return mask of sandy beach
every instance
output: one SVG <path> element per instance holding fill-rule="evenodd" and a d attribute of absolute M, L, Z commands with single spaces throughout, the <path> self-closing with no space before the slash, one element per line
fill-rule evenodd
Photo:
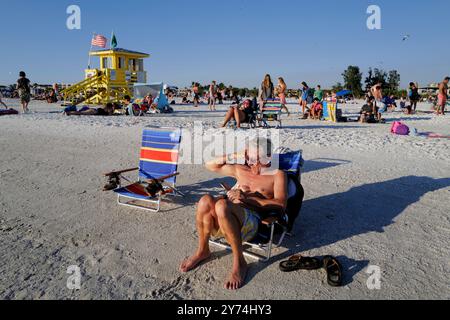
<path fill-rule="evenodd" d="M 297 114 L 283 120 L 284 127 L 280 130 L 284 146 L 294 149 L 302 149 L 305 160 L 302 181 L 306 193 L 302 212 L 296 223 L 293 237 L 289 238 L 268 263 L 251 262 L 246 285 L 235 293 L 223 290 L 223 283 L 231 265 L 231 253 L 214 248 L 211 260 L 191 273 L 181 274 L 178 270 L 180 262 L 196 250 L 195 205 L 203 194 L 222 192 L 218 183 L 224 179 L 206 171 L 201 165 L 181 165 L 178 185 L 187 197 L 164 203 L 161 213 L 153 213 L 117 206 L 115 194 L 101 191 L 105 182 L 103 172 L 137 166 L 142 129 L 148 126 L 178 126 L 191 129 L 196 121 L 201 121 L 206 128 L 217 127 L 229 105 L 220 105 L 217 112 L 208 112 L 206 107 L 176 106 L 174 115 L 150 115 L 146 117 L 69 117 L 62 115 L 58 106 L 32 100 L 30 107 L 32 114 L 0 117 L 0 299 L 328 299 L 450 299 L 450 163 L 450 140 L 417 136 L 396 136 L 389 133 L 392 122 L 399 119 L 418 131 L 450 135 L 450 117 L 430 115 L 428 104 L 419 105 L 420 112 L 410 117 L 398 112 L 386 114 L 387 124 L 333 123 L 299 119 Z M 286 274 L 279 271 L 278 262 L 296 253 L 312 256 L 334 255 L 343 263 L 345 278 L 343 288 L 332 288 L 327 285 L 325 271 L 300 271 Z M 80 290 L 68 290 L 67 285 L 67 268 L 72 265 L 79 266 L 82 274 Z M 379 266 L 382 276 L 380 289 L 370 290 L 367 285 L 369 266 Z M 345 115 L 355 114 L 361 107 L 360 103 L 341 106 Z M 3 99 L 8 105 L 20 110 L 18 100 Z M 289 109 L 297 111 L 298 107 L 292 104 Z"/>

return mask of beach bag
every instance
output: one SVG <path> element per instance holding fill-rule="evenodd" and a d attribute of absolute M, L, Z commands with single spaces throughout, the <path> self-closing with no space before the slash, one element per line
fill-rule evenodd
<path fill-rule="evenodd" d="M 392 126 L 391 129 L 391 133 L 399 135 L 409 135 L 409 127 L 404 124 L 398 121 L 395 121 Z"/>

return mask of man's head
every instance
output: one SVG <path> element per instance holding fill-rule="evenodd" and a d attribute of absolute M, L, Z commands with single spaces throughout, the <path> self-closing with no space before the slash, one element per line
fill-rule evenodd
<path fill-rule="evenodd" d="M 259 174 L 262 167 L 266 167 L 270 166 L 272 154 L 272 143 L 270 139 L 262 137 L 258 137 L 250 140 L 248 147 L 246 151 L 246 161 L 248 165 L 252 170 L 252 173 Z"/>
<path fill-rule="evenodd" d="M 317 85 L 317 89 L 320 90 L 321 88 L 321 86 L 319 85 Z"/>
<path fill-rule="evenodd" d="M 25 76 L 26 78 L 26 73 L 24 71 L 20 71 L 19 76 L 20 77 L 24 78 Z"/>
<path fill-rule="evenodd" d="M 446 77 L 444 80 L 444 83 L 448 84 L 450 80 L 450 77 Z"/>
<path fill-rule="evenodd" d="M 130 104 L 131 102 L 131 97 L 129 95 L 125 95 L 124 98 L 124 103 L 126 104 Z"/>

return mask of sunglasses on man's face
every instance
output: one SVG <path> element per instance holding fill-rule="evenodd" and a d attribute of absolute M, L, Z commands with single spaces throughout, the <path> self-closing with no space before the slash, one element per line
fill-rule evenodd
<path fill-rule="evenodd" d="M 249 157 L 247 154 L 246 158 L 246 162 L 248 166 L 254 166 L 259 164 L 265 166 L 270 164 L 270 160 L 268 159 L 262 159 L 259 157 Z M 268 161 L 265 161 L 266 160 Z"/>

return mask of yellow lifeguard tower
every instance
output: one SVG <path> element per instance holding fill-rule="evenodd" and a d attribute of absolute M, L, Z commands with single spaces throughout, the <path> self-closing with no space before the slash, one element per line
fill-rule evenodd
<path fill-rule="evenodd" d="M 133 96 L 133 85 L 136 83 L 147 83 L 147 74 L 144 68 L 144 59 L 149 57 L 149 54 L 118 48 L 113 48 L 95 51 L 91 51 L 88 55 L 100 57 L 100 69 L 94 69 L 88 68 L 85 72 L 85 80 L 82 81 L 60 92 L 66 104 L 76 105 L 82 103 L 88 104 L 103 105 L 110 102 L 120 102 L 125 95 Z"/>

